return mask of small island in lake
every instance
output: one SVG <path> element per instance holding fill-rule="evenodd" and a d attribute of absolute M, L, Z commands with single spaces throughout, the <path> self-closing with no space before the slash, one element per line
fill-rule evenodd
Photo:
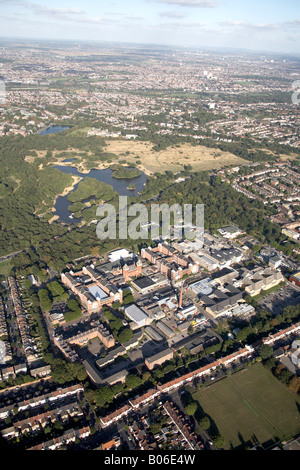
<path fill-rule="evenodd" d="M 134 191 L 136 188 L 134 184 L 132 183 L 128 185 L 127 188 L 129 190 L 130 190 Z"/>
<path fill-rule="evenodd" d="M 113 178 L 122 179 L 131 179 L 139 177 L 142 173 L 139 169 L 135 168 L 126 167 L 122 165 L 118 164 L 116 164 L 109 167 L 113 171 L 112 176 Z"/>

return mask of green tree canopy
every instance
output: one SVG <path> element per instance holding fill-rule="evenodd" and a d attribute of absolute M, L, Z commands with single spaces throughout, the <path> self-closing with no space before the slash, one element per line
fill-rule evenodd
<path fill-rule="evenodd" d="M 118 339 L 121 344 L 126 343 L 126 342 L 131 340 L 133 336 L 133 333 L 131 329 L 129 328 L 125 328 L 119 333 L 118 338 Z"/>
<path fill-rule="evenodd" d="M 185 407 L 185 411 L 187 415 L 191 416 L 195 416 L 194 415 L 197 409 L 197 402 L 193 401 L 190 401 Z"/>

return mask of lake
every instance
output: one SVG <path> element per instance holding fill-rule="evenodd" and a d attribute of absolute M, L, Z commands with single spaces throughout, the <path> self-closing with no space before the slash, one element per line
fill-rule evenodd
<path fill-rule="evenodd" d="M 40 136 L 41 135 L 55 134 L 63 131 L 67 129 L 69 129 L 69 127 L 60 126 L 56 126 L 54 125 L 47 128 L 40 132 Z"/>
<path fill-rule="evenodd" d="M 83 180 L 87 177 L 94 178 L 111 186 L 119 195 L 131 197 L 135 196 L 144 189 L 144 187 L 147 181 L 147 176 L 143 173 L 138 177 L 130 179 L 119 179 L 113 178 L 111 168 L 101 169 L 93 169 L 88 172 L 90 173 L 80 173 L 75 167 L 69 166 L 56 165 L 53 167 L 65 173 L 80 176 Z M 80 222 L 80 219 L 74 218 L 68 209 L 71 203 L 67 198 L 70 193 L 65 196 L 58 196 L 56 201 L 54 214 L 59 217 L 59 221 L 70 224 L 75 224 Z M 126 188 L 131 184 L 134 184 L 136 190 L 130 190 Z M 75 191 L 79 187 L 77 183 L 71 192 Z"/>

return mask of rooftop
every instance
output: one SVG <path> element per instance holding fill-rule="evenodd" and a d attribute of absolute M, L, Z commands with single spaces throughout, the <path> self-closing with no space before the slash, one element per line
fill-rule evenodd
<path fill-rule="evenodd" d="M 137 305 L 133 304 L 126 307 L 125 308 L 125 312 L 128 317 L 133 321 L 137 323 L 142 322 L 148 319 L 148 317 Z"/>
<path fill-rule="evenodd" d="M 108 296 L 99 286 L 95 285 L 88 287 L 88 290 L 96 300 L 101 300 L 107 298 Z"/>

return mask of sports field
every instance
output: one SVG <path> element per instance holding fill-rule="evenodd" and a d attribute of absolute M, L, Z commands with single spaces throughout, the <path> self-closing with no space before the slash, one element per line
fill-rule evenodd
<path fill-rule="evenodd" d="M 193 394 L 193 398 L 197 400 L 204 413 L 210 416 L 216 425 L 220 434 L 225 438 L 225 449 L 237 448 L 245 443 L 256 442 L 262 444 L 272 441 L 284 441 L 294 436 L 300 432 L 300 398 L 291 392 L 262 365 L 257 363 L 214 384 Z"/>

